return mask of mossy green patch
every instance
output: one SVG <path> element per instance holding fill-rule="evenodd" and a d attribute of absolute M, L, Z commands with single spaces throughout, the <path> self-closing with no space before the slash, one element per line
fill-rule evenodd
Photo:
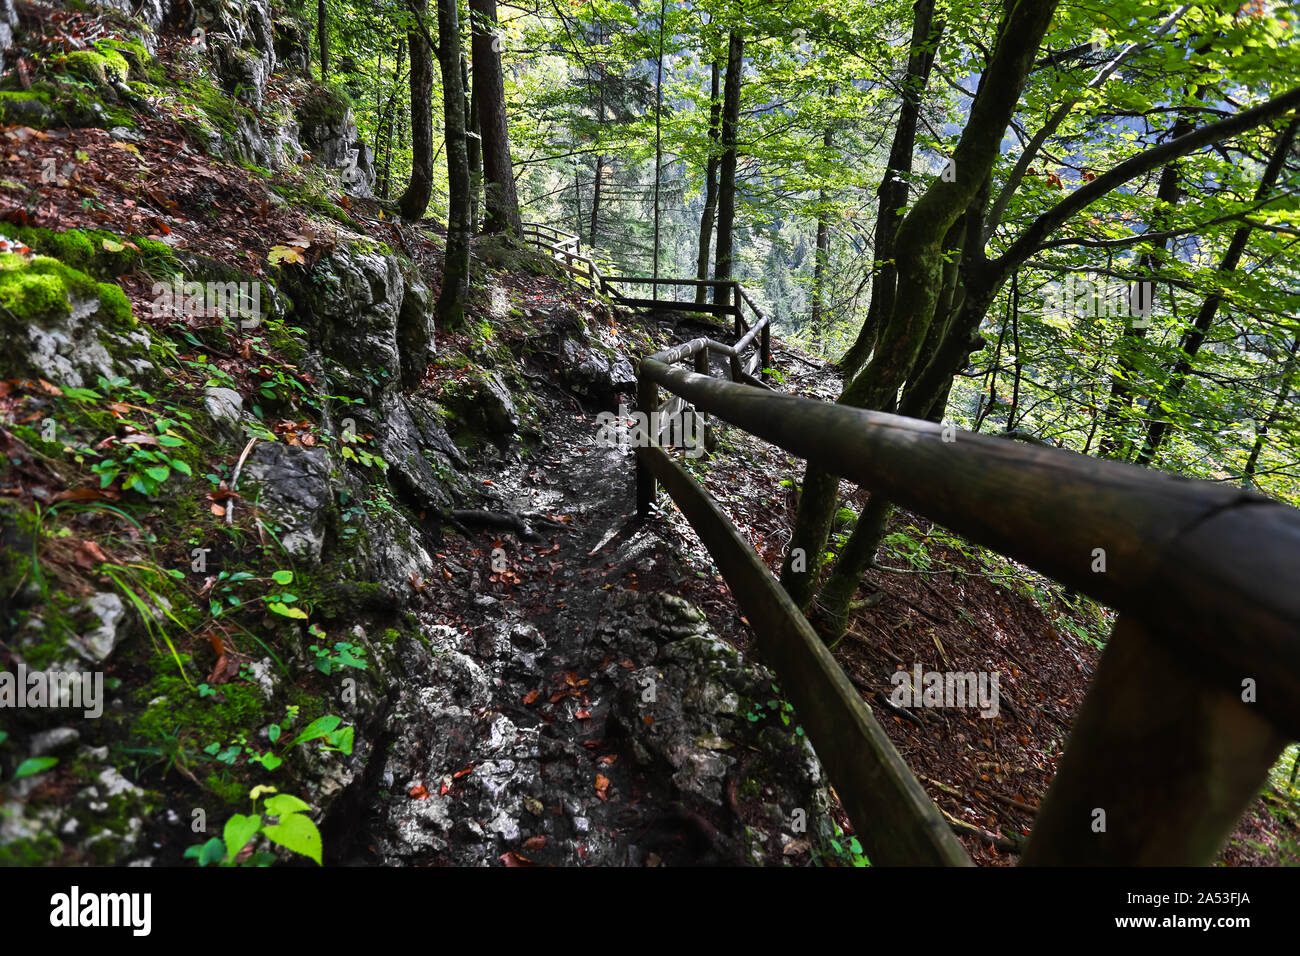
<path fill-rule="evenodd" d="M 125 83 L 130 73 L 130 67 L 122 53 L 105 43 L 101 43 L 93 49 L 76 51 L 67 54 L 64 60 L 68 70 L 85 79 L 94 81 L 102 84 L 111 82 Z"/>
<path fill-rule="evenodd" d="M 51 101 L 51 95 L 48 90 L 34 88 L 26 91 L 10 91 L 0 92 L 0 124 L 26 125 L 34 128 L 43 129 L 54 121 L 57 114 Z"/>
<path fill-rule="evenodd" d="M 179 270 L 172 250 L 165 243 L 140 237 L 126 237 L 102 230 L 72 230 L 62 231 L 32 227 L 5 227 L 5 234 L 31 248 L 34 252 L 59 260 L 66 265 L 84 272 L 101 281 L 110 280 L 137 269 L 153 275 L 174 273 Z"/>
<path fill-rule="evenodd" d="M 109 51 L 117 53 L 126 62 L 130 74 L 136 76 L 142 76 L 146 74 L 152 59 L 144 42 L 136 37 L 107 39 L 96 46 L 107 54 Z"/>
<path fill-rule="evenodd" d="M 12 253 L 0 254 L 0 323 L 19 324 L 47 322 L 70 314 L 74 305 L 89 301 L 99 303 L 96 311 L 110 324 L 120 327 L 135 324 L 130 305 L 121 289 L 108 283 L 100 283 L 84 273 L 48 256 L 37 255 L 29 260 L 24 256 Z"/>
<path fill-rule="evenodd" d="M 330 126 L 342 121 L 351 107 L 348 97 L 340 91 L 316 84 L 307 94 L 297 106 L 297 118 L 303 127 Z"/>

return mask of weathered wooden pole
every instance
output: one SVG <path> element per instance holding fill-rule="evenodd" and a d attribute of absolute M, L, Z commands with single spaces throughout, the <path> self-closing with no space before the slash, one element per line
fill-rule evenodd
<path fill-rule="evenodd" d="M 1287 741 L 1253 704 L 1204 682 L 1132 618 L 1122 617 L 1115 627 L 1070 734 L 1064 754 L 1037 817 L 1020 865 L 1211 865 Z"/>

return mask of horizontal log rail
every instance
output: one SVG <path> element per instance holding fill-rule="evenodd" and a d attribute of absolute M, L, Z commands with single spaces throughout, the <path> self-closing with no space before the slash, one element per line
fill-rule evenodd
<path fill-rule="evenodd" d="M 1084 701 L 1021 862 L 1027 864 L 1203 864 L 1211 862 L 1287 741 L 1300 732 L 1300 511 L 1252 493 L 1056 449 L 1023 445 L 927 422 L 786 395 L 707 375 L 709 351 L 740 352 L 753 341 L 751 334 L 729 348 L 701 338 L 641 359 L 637 405 L 644 410 L 658 407 L 657 388 L 844 478 L 848 478 L 1118 610 L 1121 615 Z M 802 616 L 768 597 L 725 538 L 678 476 L 668 478 L 660 456 L 638 449 L 638 513 L 649 515 L 658 476 L 700 534 L 760 637 L 869 854 L 885 860 L 916 852 L 910 862 L 936 862 L 913 846 L 934 820 L 907 800 L 908 836 L 869 808 L 880 796 L 858 793 L 864 771 L 844 763 L 844 724 L 851 709 L 862 760 L 887 793 L 909 788 L 891 755 L 868 739 L 874 720 L 865 704 L 843 699 L 844 683 L 825 674 L 825 657 L 806 651 Z M 841 716 L 833 721 L 824 711 L 832 697 Z M 674 366 L 690 359 L 695 371 Z"/>
<path fill-rule="evenodd" d="M 859 834 L 878 831 L 887 835 L 886 839 L 862 841 L 872 862 L 887 865 L 972 865 L 969 857 L 825 646 L 750 546 L 693 477 L 658 447 L 637 448 L 638 460 L 661 480 L 708 548 L 723 575 L 737 593 L 745 593 L 745 610 L 757 632 L 764 658 L 778 674 L 783 692 L 796 706 L 797 713 Z"/>
<path fill-rule="evenodd" d="M 763 342 L 761 358 L 744 372 L 750 375 L 759 367 L 766 369 L 770 363 L 770 331 L 765 317 L 744 288 L 736 280 L 710 280 L 623 276 L 603 276 L 594 260 L 581 253 L 581 241 L 579 236 L 554 227 L 536 223 L 522 223 L 521 238 L 549 254 L 567 273 L 585 281 L 593 291 L 608 295 L 622 306 L 655 310 L 667 309 L 733 317 L 736 337 L 740 337 L 752 328 L 758 328 Z M 714 302 L 700 304 L 692 300 L 660 299 L 657 289 L 661 286 L 704 287 L 712 289 L 715 301 L 719 289 L 734 289 L 733 304 L 719 305 Z M 614 285 L 652 285 L 651 297 L 647 298 L 628 295 Z M 746 303 L 759 321 L 752 327 L 743 315 Z"/>

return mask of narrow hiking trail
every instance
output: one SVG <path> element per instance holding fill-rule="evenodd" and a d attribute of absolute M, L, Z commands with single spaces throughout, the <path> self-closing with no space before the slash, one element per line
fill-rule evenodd
<path fill-rule="evenodd" d="M 810 840 L 783 831 L 791 812 L 830 809 L 816 762 L 801 732 L 752 703 L 775 696 L 772 676 L 731 648 L 747 646 L 746 626 L 707 555 L 674 521 L 635 522 L 632 449 L 599 443 L 599 412 L 552 385 L 535 396 L 548 415 L 537 448 L 475 462 L 483 513 L 521 517 L 524 525 L 448 538 L 434 556 L 450 588 L 431 588 L 418 617 L 444 643 L 439 688 L 417 695 L 421 719 L 440 723 L 430 738 L 396 743 L 382 783 L 388 795 L 374 806 L 371 821 L 380 861 L 431 864 L 499 860 L 509 865 L 676 865 L 809 862 Z M 687 321 L 659 329 L 670 341 L 699 335 L 704 327 Z"/>

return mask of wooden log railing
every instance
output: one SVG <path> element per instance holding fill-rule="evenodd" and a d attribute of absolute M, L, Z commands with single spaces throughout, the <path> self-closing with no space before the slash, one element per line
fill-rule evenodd
<path fill-rule="evenodd" d="M 548 253 L 564 271 L 583 281 L 595 292 L 604 294 L 610 291 L 595 261 L 590 257 L 581 253 L 581 241 L 578 236 L 546 225 L 534 223 L 524 223 L 521 227 L 520 238 Z"/>
<path fill-rule="evenodd" d="M 1300 511 L 1252 493 L 1056 449 L 1022 445 L 922 421 L 801 398 L 711 377 L 707 353 L 742 349 L 701 339 L 641 359 L 637 405 L 646 413 L 658 407 L 658 388 L 844 478 L 852 480 L 1116 609 L 1120 614 L 1021 858 L 1022 864 L 1186 865 L 1211 863 L 1288 740 L 1300 739 Z M 704 491 L 648 436 L 640 436 L 637 475 L 638 513 L 649 515 L 659 480 L 691 522 L 738 598 L 873 862 L 961 864 L 969 860 L 936 823 L 938 814 L 863 702 L 761 561 Z M 675 365 L 690 359 L 694 372 Z"/>
<path fill-rule="evenodd" d="M 544 224 L 524 223 L 521 228 L 521 238 L 551 255 L 566 272 L 585 281 L 593 291 L 608 295 L 621 305 L 633 308 L 668 309 L 733 317 L 735 334 L 741 341 L 731 348 L 712 341 L 709 348 L 726 353 L 731 359 L 733 380 L 762 385 L 762 380 L 753 376 L 758 370 L 763 377 L 770 366 L 770 324 L 757 305 L 737 280 L 720 280 L 671 279 L 655 277 L 603 276 L 592 259 L 581 253 L 581 239 L 576 235 Z M 658 293 L 658 286 L 679 287 L 708 287 L 715 294 L 719 288 L 733 289 L 734 304 L 718 305 L 712 303 L 698 304 L 694 300 L 660 299 Z M 629 296 L 616 288 L 615 284 L 652 285 L 651 298 Z M 746 362 L 741 363 L 740 356 L 756 334 L 759 340 L 759 350 Z M 758 321 L 751 326 L 744 314 L 746 304 Z"/>

